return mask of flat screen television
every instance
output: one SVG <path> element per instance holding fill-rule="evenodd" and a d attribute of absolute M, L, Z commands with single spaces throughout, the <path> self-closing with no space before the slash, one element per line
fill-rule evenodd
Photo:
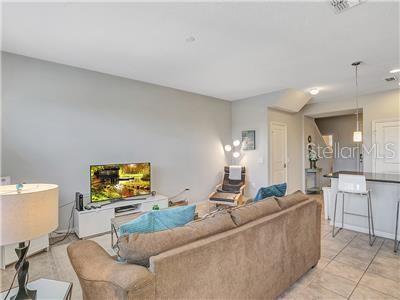
<path fill-rule="evenodd" d="M 114 200 L 121 200 L 141 196 L 149 195 L 151 192 L 151 167 L 149 162 L 145 162 L 143 163 L 111 164 L 103 165 L 94 165 L 90 166 L 90 198 L 92 202 L 96 202 Z"/>

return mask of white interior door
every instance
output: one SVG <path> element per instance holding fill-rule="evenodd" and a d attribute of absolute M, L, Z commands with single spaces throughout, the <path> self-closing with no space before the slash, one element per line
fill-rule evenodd
<path fill-rule="evenodd" d="M 400 120 L 389 120 L 387 121 L 374 121 L 373 123 L 375 138 L 374 140 L 376 145 L 376 152 L 373 158 L 373 162 L 374 172 L 379 173 L 393 173 L 400 174 L 400 158 L 399 154 L 400 148 L 399 146 L 400 142 Z"/>
<path fill-rule="evenodd" d="M 270 184 L 277 184 L 287 182 L 287 125 L 284 123 L 271 122 L 270 129 Z"/>

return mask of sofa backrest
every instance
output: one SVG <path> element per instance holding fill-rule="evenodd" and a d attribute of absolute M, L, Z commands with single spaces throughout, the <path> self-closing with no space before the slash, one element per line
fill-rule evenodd
<path fill-rule="evenodd" d="M 150 257 L 171 249 L 178 247 L 209 236 L 235 228 L 236 226 L 228 212 L 219 212 L 212 215 L 203 220 L 197 220 L 189 223 L 184 226 L 174 228 L 167 230 L 150 233 L 135 233 L 120 237 L 118 241 L 119 255 L 129 263 L 148 266 Z"/>
<path fill-rule="evenodd" d="M 309 199 L 307 195 L 306 195 L 301 191 L 299 190 L 291 194 L 281 197 L 275 197 L 276 200 L 281 208 L 282 209 L 286 209 L 303 201 L 305 201 Z"/>
<path fill-rule="evenodd" d="M 150 269 L 156 276 L 156 298 L 260 298 L 267 299 L 276 297 L 310 268 L 316 264 L 320 257 L 320 236 L 321 208 L 319 203 L 315 200 L 306 200 L 280 212 L 257 219 L 239 227 L 172 249 L 150 258 Z"/>
<path fill-rule="evenodd" d="M 254 202 L 232 209 L 230 212 L 233 221 L 237 226 L 241 226 L 249 222 L 253 221 L 262 217 L 270 215 L 277 212 L 281 210 L 280 206 L 274 197 L 270 197 L 261 201 Z"/>
<path fill-rule="evenodd" d="M 308 197 L 299 191 L 290 195 L 279 198 L 272 197 L 259 201 L 225 211 L 218 211 L 208 216 L 204 219 L 194 221 L 184 226 L 150 233 L 133 233 L 128 235 L 122 236 L 118 239 L 119 256 L 124 259 L 129 263 L 148 266 L 150 257 L 166 251 L 227 230 L 240 226 L 265 216 L 273 214 L 308 199 Z"/>

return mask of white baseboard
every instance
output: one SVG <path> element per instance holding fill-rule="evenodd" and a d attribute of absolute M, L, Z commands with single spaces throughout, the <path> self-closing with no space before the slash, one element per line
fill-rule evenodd
<path fill-rule="evenodd" d="M 344 229 L 346 229 L 354 231 L 368 234 L 368 228 L 361 227 L 352 225 L 344 224 Z M 376 236 L 394 240 L 395 236 L 395 234 L 393 233 L 389 233 L 375 230 L 375 234 Z M 343 225 L 339 222 L 340 223 L 336 222 L 336 227 L 340 227 Z M 330 221 L 330 225 L 333 226 L 333 221 Z"/>
<path fill-rule="evenodd" d="M 62 230 L 57 230 L 57 233 L 53 232 L 52 231 L 49 235 L 50 238 L 57 238 L 62 236 L 66 234 L 69 231 L 66 229 L 60 229 Z M 70 232 L 70 233 L 74 233 L 75 232 L 75 228 L 72 228 Z"/>

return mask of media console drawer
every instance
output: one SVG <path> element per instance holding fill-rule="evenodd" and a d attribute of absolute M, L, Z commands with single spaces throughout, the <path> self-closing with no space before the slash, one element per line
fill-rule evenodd
<path fill-rule="evenodd" d="M 84 238 L 90 236 L 108 232 L 110 229 L 110 225 L 107 221 L 114 217 L 114 208 L 110 209 L 104 210 L 95 210 L 85 211 L 82 213 L 78 214 L 76 221 L 75 227 L 75 231 L 79 238 Z"/>

